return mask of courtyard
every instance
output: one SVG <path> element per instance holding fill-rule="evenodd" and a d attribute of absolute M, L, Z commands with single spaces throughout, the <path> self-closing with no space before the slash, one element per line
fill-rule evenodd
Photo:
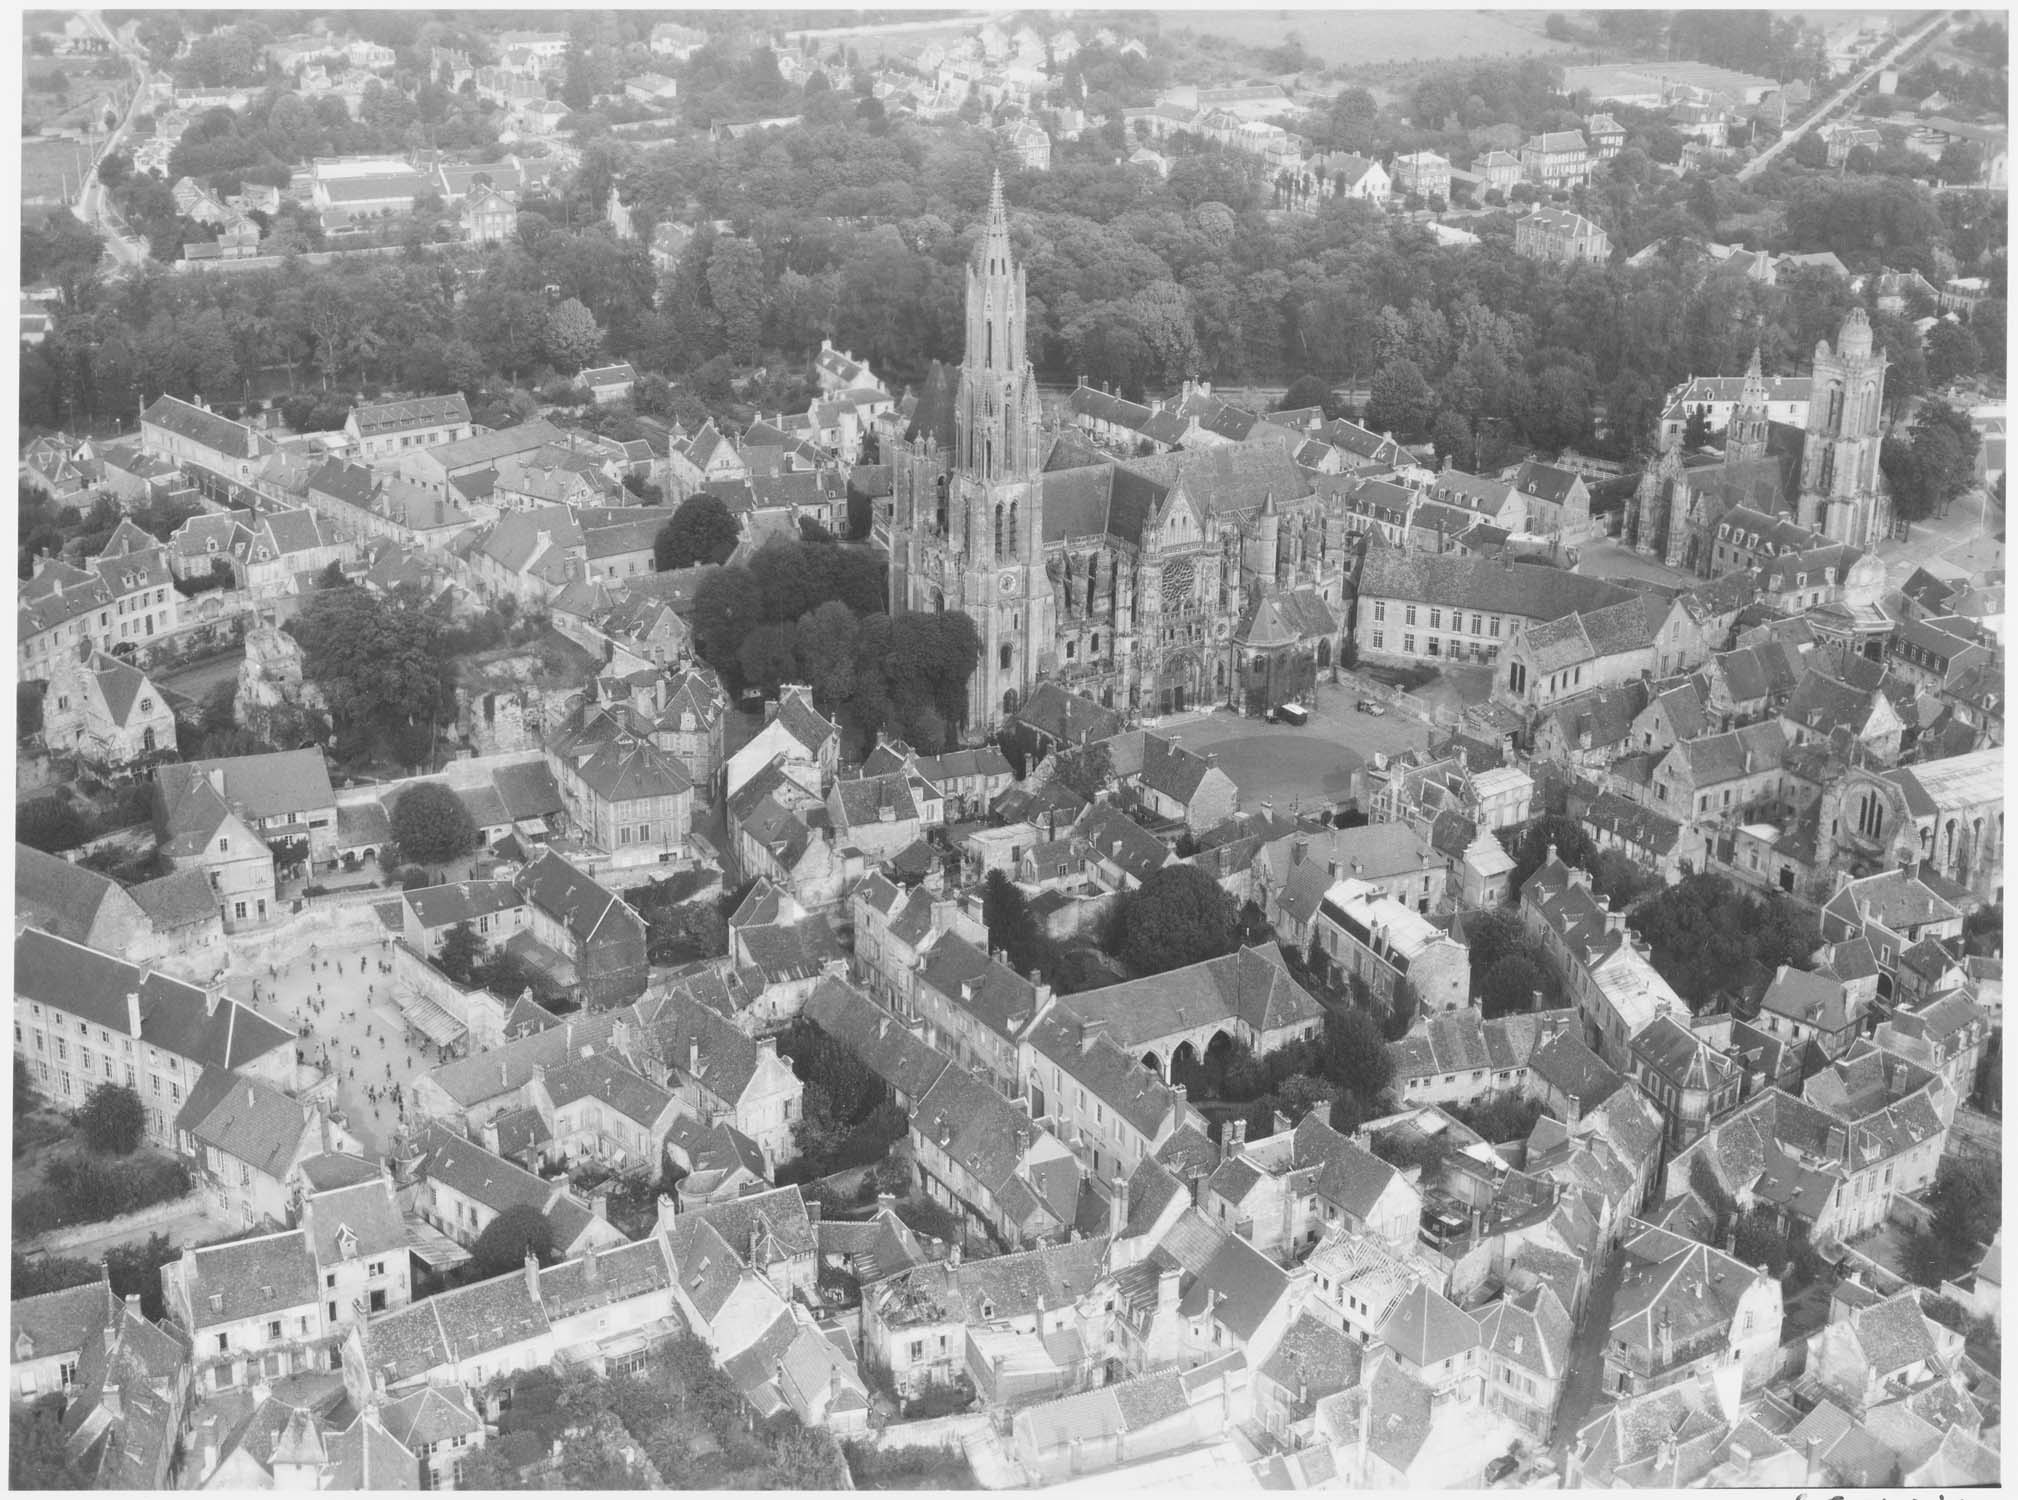
<path fill-rule="evenodd" d="M 390 938 L 335 946 L 311 945 L 288 961 L 236 970 L 226 984 L 233 997 L 253 1005 L 262 1015 L 294 1031 L 302 1062 L 336 1074 L 338 1107 L 346 1125 L 370 1154 L 387 1154 L 407 1115 L 414 1078 L 440 1062 L 440 1051 L 411 1030 L 393 996 L 393 979 L 385 968 L 391 957 Z M 400 1089 L 401 1103 L 392 1100 L 394 1087 Z"/>

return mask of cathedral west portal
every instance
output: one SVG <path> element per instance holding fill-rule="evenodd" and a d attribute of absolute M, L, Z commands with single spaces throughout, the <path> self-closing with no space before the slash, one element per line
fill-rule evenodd
<path fill-rule="evenodd" d="M 1141 458 L 1087 462 L 1084 444 L 1059 444 L 1044 428 L 1033 369 L 1025 353 L 1025 275 L 1014 259 L 998 175 L 983 235 L 967 274 L 964 359 L 957 372 L 935 365 L 902 438 L 892 444 L 891 612 L 960 609 L 977 625 L 981 655 L 969 693 L 969 733 L 985 732 L 1016 711 L 1042 679 L 1127 711 L 1156 714 L 1238 699 L 1259 707 L 1279 683 L 1307 682 L 1334 663 L 1345 625 L 1344 586 L 1350 537 L 1336 491 L 1322 492 L 1285 442 L 1272 440 Z"/>

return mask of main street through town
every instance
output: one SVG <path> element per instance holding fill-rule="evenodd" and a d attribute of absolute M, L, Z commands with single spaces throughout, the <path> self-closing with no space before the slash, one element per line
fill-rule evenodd
<path fill-rule="evenodd" d="M 1810 131 L 1825 122 L 1902 55 L 1951 20 L 1951 13 L 1944 12 L 1934 17 L 1916 31 L 1898 41 L 1827 102 L 1756 157 L 1738 170 L 1736 176 L 1739 181 L 1749 180 Z"/>
<path fill-rule="evenodd" d="M 125 113 L 107 137 L 84 182 L 72 211 L 82 222 L 104 231 L 108 254 L 120 268 L 135 267 L 146 260 L 150 251 L 145 242 L 132 236 L 112 204 L 98 174 L 99 165 L 126 140 L 138 115 L 146 110 L 154 98 L 154 85 L 143 50 L 121 38 L 97 11 L 77 11 L 78 15 L 133 67 L 135 85 Z"/>

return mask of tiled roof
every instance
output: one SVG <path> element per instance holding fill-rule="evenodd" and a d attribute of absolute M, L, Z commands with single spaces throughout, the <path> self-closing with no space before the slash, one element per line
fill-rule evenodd
<path fill-rule="evenodd" d="M 196 1141 L 277 1180 L 283 1178 L 315 1116 L 315 1111 L 261 1081 L 223 1070 L 205 1073 L 175 1118 L 175 1128 L 192 1136 Z"/>
<path fill-rule="evenodd" d="M 1210 1022 L 1237 1019 L 1259 1033 L 1312 1024 L 1322 1017 L 1316 1001 L 1293 980 L 1272 943 L 1155 976 L 1077 993 L 1064 1002 L 1084 1021 L 1104 1023 L 1107 1033 L 1126 1049 L 1137 1053 L 1154 1040 Z"/>
<path fill-rule="evenodd" d="M 318 1278 L 304 1230 L 293 1231 L 185 1250 L 183 1258 L 194 1332 L 233 1322 L 281 1314 L 318 1301 Z"/>
<path fill-rule="evenodd" d="M 406 1231 L 390 1179 L 375 1174 L 366 1181 L 311 1194 L 302 1203 L 302 1224 L 318 1264 L 327 1268 L 347 1259 L 404 1251 Z"/>

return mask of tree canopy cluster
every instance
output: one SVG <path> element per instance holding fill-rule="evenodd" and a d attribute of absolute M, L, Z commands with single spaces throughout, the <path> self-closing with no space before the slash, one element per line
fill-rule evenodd
<path fill-rule="evenodd" d="M 1908 432 L 1884 438 L 1879 459 L 1898 519 L 1916 522 L 1946 511 L 1949 504 L 1975 483 L 1980 436 L 1967 415 L 1938 399 L 1930 399 L 1921 405 Z"/>
<path fill-rule="evenodd" d="M 705 580 L 696 592 L 692 619 L 696 649 L 734 691 L 752 688 L 773 694 L 786 681 L 811 686 L 817 708 L 841 724 L 849 753 L 858 759 L 874 744 L 878 730 L 888 729 L 923 753 L 937 753 L 955 738 L 969 715 L 968 682 L 978 661 L 979 639 L 972 619 L 962 612 L 885 614 L 885 562 L 871 550 L 830 542 L 773 540 L 754 556 L 748 567 L 725 567 Z"/>
<path fill-rule="evenodd" d="M 403 593 L 390 598 L 362 588 L 320 589 L 288 628 L 302 647 L 304 676 L 318 685 L 328 704 L 337 747 L 348 752 L 385 743 L 401 763 L 418 764 L 431 757 L 437 729 L 454 718 L 453 660 L 445 648 L 442 618 L 417 598 Z"/>
<path fill-rule="evenodd" d="M 1205 871 L 1194 865 L 1179 862 L 1156 871 L 1134 889 L 1123 893 L 1114 916 L 1117 955 L 1139 974 L 1148 975 L 1184 967 L 1233 952 L 1238 943 L 1238 911 L 1231 896 Z"/>
<path fill-rule="evenodd" d="M 1699 1009 L 1717 997 L 1738 995 L 1767 981 L 1781 964 L 1806 969 L 1821 941 L 1815 916 L 1778 893 L 1761 894 L 1744 890 L 1722 876 L 1705 872 L 1691 875 L 1640 902 L 1628 915 L 1627 925 L 1648 943 L 1652 964 L 1691 1008 Z"/>

